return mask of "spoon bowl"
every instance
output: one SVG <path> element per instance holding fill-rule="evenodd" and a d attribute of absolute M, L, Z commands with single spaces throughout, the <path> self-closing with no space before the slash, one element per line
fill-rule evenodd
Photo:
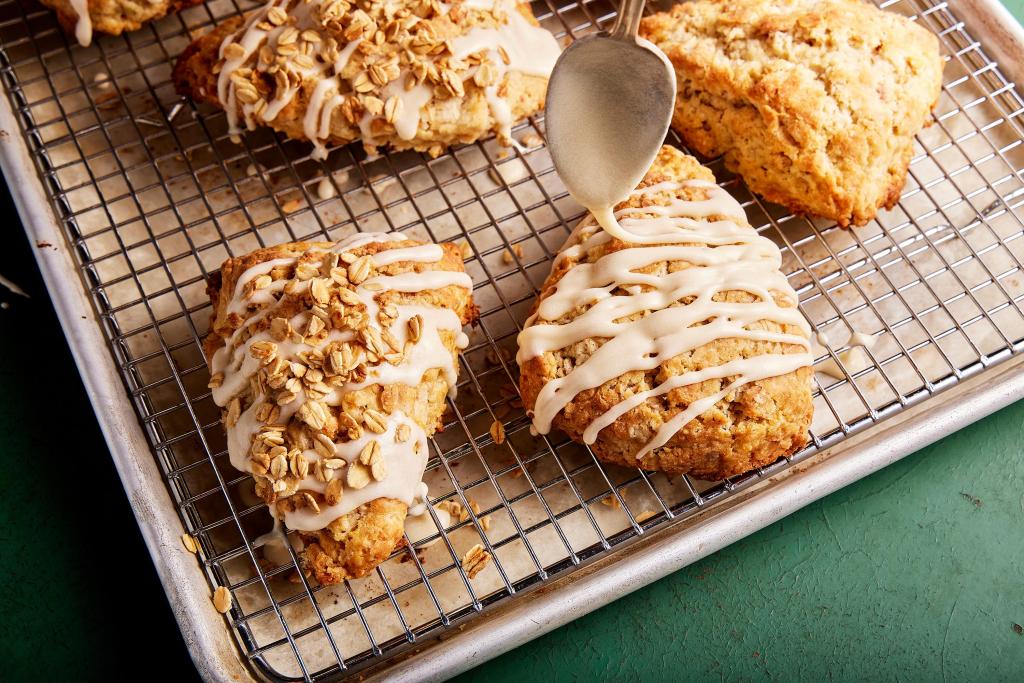
<path fill-rule="evenodd" d="M 672 116 L 676 85 L 674 71 L 665 55 L 653 45 L 635 37 L 639 14 L 622 36 L 617 27 L 612 34 L 600 33 L 577 40 L 564 51 L 556 63 L 548 84 L 546 104 L 547 142 L 556 170 L 572 196 L 588 209 L 607 208 L 624 199 L 636 186 L 648 170 L 665 138 Z"/>

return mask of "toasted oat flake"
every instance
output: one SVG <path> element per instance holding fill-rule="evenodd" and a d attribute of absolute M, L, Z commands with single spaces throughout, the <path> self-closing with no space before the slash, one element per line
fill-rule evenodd
<path fill-rule="evenodd" d="M 271 461 L 270 469 L 269 472 L 274 479 L 281 479 L 288 473 L 288 463 L 286 457 L 282 454 L 280 454 Z"/>
<path fill-rule="evenodd" d="M 496 444 L 500 445 L 504 443 L 506 439 L 505 429 L 503 425 L 500 421 L 493 421 L 490 430 L 490 434 Z"/>
<path fill-rule="evenodd" d="M 314 451 L 323 458 L 330 458 L 336 453 L 336 446 L 330 437 L 322 433 L 318 433 L 315 435 L 314 446 Z"/>
<path fill-rule="evenodd" d="M 468 578 L 472 579 L 482 571 L 491 559 L 490 553 L 480 544 L 476 544 L 464 555 L 461 561 L 462 568 L 466 573 Z"/>
<path fill-rule="evenodd" d="M 377 410 L 372 409 L 368 409 L 364 411 L 363 419 L 368 429 L 373 432 L 379 434 L 384 433 L 387 429 L 386 420 L 386 416 Z"/>
<path fill-rule="evenodd" d="M 280 26 L 284 24 L 288 21 L 288 16 L 284 9 L 280 7 L 272 7 L 267 14 L 267 20 L 274 26 Z"/>
<path fill-rule="evenodd" d="M 346 483 L 350 488 L 358 490 L 363 488 L 371 482 L 371 475 L 365 466 L 358 463 L 353 463 L 349 465 L 346 477 Z"/>
<path fill-rule="evenodd" d="M 241 406 L 240 401 L 236 396 L 229 404 L 224 420 L 224 424 L 228 427 L 232 427 L 238 420 L 241 414 Z"/>
<path fill-rule="evenodd" d="M 317 501 L 311 494 L 307 492 L 302 492 L 301 499 L 305 505 L 307 507 L 311 508 L 315 513 L 319 514 L 321 510 Z"/>
<path fill-rule="evenodd" d="M 182 542 L 186 550 L 195 555 L 199 550 L 199 546 L 197 540 L 191 535 L 187 533 L 183 533 L 181 537 Z"/>
<path fill-rule="evenodd" d="M 621 508 L 621 504 L 618 498 L 611 494 L 603 498 L 599 501 L 604 505 L 613 509 L 617 509 Z"/>
<path fill-rule="evenodd" d="M 301 202 L 297 199 L 291 199 L 284 203 L 281 208 L 284 213 L 292 213 L 298 210 L 301 206 Z"/>
<path fill-rule="evenodd" d="M 378 454 L 375 460 L 370 464 L 370 470 L 373 480 L 379 482 L 384 480 L 387 476 L 388 472 L 386 460 Z"/>
<path fill-rule="evenodd" d="M 329 283 L 331 281 L 324 278 L 316 278 L 311 281 L 310 288 L 310 294 L 317 303 L 321 304 L 325 304 L 329 303 L 330 297 L 330 292 Z"/>
<path fill-rule="evenodd" d="M 361 284 L 370 274 L 373 264 L 371 257 L 367 256 L 362 256 L 349 266 L 348 271 L 349 280 L 354 284 Z"/>
<path fill-rule="evenodd" d="M 337 505 L 341 500 L 343 496 L 343 483 L 341 478 L 334 478 L 329 481 L 328 480 L 324 493 L 325 502 L 329 505 Z"/>
<path fill-rule="evenodd" d="M 212 598 L 215 609 L 221 614 L 225 614 L 229 612 L 231 608 L 231 596 L 229 590 L 223 586 L 218 586 L 214 592 Z"/>
<path fill-rule="evenodd" d="M 538 135 L 534 133 L 531 133 L 524 135 L 520 142 L 524 146 L 528 148 L 538 147 L 544 143 L 543 139 Z"/>
<path fill-rule="evenodd" d="M 399 443 L 403 443 L 407 441 L 411 434 L 411 430 L 409 425 L 403 423 L 398 426 L 396 430 L 395 440 Z"/>
<path fill-rule="evenodd" d="M 218 372 L 211 376 L 210 380 L 207 386 L 208 388 L 213 389 L 220 387 L 222 385 L 224 378 L 224 372 Z"/>
<path fill-rule="evenodd" d="M 423 319 L 421 315 L 417 314 L 409 319 L 407 324 L 410 342 L 418 342 L 422 333 Z"/>
<path fill-rule="evenodd" d="M 397 120 L 401 117 L 403 108 L 403 102 L 398 96 L 392 96 L 385 102 L 384 109 L 385 117 L 388 123 L 395 124 Z"/>
<path fill-rule="evenodd" d="M 638 514 L 635 518 L 636 522 L 641 523 L 655 516 L 657 513 L 653 511 L 647 510 Z"/>
<path fill-rule="evenodd" d="M 245 48 L 239 43 L 232 42 L 224 48 L 224 58 L 233 60 L 245 58 L 246 53 Z"/>
<path fill-rule="evenodd" d="M 368 442 L 361 451 L 358 459 L 361 465 L 371 465 L 375 460 L 380 458 L 381 452 L 381 448 L 379 442 L 375 439 Z"/>

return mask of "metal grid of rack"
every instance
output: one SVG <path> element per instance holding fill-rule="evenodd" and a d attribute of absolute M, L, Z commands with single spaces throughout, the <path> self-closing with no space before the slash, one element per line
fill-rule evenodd
<path fill-rule="evenodd" d="M 1024 201 L 1024 103 L 945 2 L 893 1 L 882 6 L 913 17 L 939 35 L 947 65 L 935 124 L 920 134 L 900 205 L 863 229 L 847 230 L 790 214 L 753 196 L 716 161 L 708 162 L 722 183 L 741 201 L 753 226 L 778 243 L 805 316 L 829 341 L 819 349 L 817 381 L 812 443 L 804 452 L 756 472 L 714 484 L 601 465 L 587 450 L 558 436 L 532 437 L 516 391 L 515 340 L 555 252 L 583 211 L 566 196 L 544 148 L 542 117 L 521 124 L 513 131 L 523 148 L 509 151 L 489 140 L 453 150 L 434 160 L 410 152 L 370 158 L 357 146 L 337 148 L 324 163 L 309 158 L 310 147 L 258 130 L 237 145 L 228 140 L 224 114 L 180 99 L 169 80 L 171 63 L 194 33 L 253 5 L 216 0 L 117 38 L 101 38 L 89 49 L 71 45 L 49 11 L 29 0 L 0 0 L 0 73 L 95 308 L 95 312 L 186 530 L 197 538 L 210 587 L 225 585 L 233 593 L 229 622 L 244 656 L 266 678 L 322 678 L 349 673 L 396 654 L 464 619 L 486 618 L 485 609 L 629 543 L 648 531 L 711 505 L 1024 349 L 1024 229 L 1019 210 Z M 335 587 L 313 586 L 295 568 L 295 557 L 278 565 L 262 557 L 254 542 L 270 522 L 247 477 L 231 469 L 200 348 L 210 313 L 204 280 L 226 257 L 275 242 L 383 229 L 397 230 L 438 241 L 462 240 L 481 315 L 461 360 L 459 390 L 431 447 L 427 477 L 433 503 L 456 502 L 464 512 L 448 526 L 398 552 L 370 577 Z M 534 14 L 564 41 L 610 24 L 615 10 L 609 1 L 534 0 Z M 495 560 L 472 581 L 460 567 L 461 553 L 479 542 Z M 845 341 L 855 330 L 876 339 L 870 350 L 851 348 Z M 495 419 L 504 424 L 508 440 L 496 444 L 488 429 Z"/>

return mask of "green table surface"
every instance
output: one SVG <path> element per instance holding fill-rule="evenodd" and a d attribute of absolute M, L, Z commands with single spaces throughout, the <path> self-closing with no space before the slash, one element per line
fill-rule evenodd
<path fill-rule="evenodd" d="M 511 681 L 554 679 L 738 680 L 771 679 L 823 680 L 1024 680 L 1024 402 L 1017 403 L 686 568 L 463 675 L 462 680 Z M 0 658 L 4 680 L 192 679 L 195 673 L 124 494 L 22 232 L 11 226 L 1 272 L 25 287 L 31 300 L 0 292 L 0 530 Z M 1006 3 L 1018 18 L 1024 17 L 1024 0 Z M 9 224 L 16 221 L 8 199 Z"/>

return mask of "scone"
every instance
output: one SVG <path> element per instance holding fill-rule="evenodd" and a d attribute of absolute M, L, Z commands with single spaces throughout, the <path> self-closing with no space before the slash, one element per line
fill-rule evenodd
<path fill-rule="evenodd" d="M 312 141 L 316 158 L 326 157 L 326 146 L 360 140 L 371 153 L 380 145 L 439 154 L 448 145 L 473 142 L 492 132 L 509 142 L 512 123 L 542 109 L 548 76 L 560 50 L 552 34 L 538 26 L 527 4 L 509 0 L 439 2 L 435 0 L 398 0 L 389 3 L 339 0 L 283 0 L 271 3 L 244 19 L 232 18 L 191 44 L 178 59 L 173 76 L 179 92 L 226 110 L 231 135 L 266 125 L 295 139 Z"/>
<path fill-rule="evenodd" d="M 522 397 L 539 433 L 559 428 L 575 440 L 589 445 L 598 458 L 609 463 L 717 480 L 770 463 L 805 446 L 812 415 L 810 329 L 797 308 L 797 296 L 780 270 L 781 256 L 777 247 L 750 227 L 738 202 L 715 184 L 712 172 L 678 150 L 664 146 L 638 189 L 614 209 L 618 223 L 636 242 L 613 239 L 588 216 L 578 225 L 557 257 L 534 311 L 518 339 Z"/>
<path fill-rule="evenodd" d="M 723 155 L 726 166 L 740 175 L 753 191 L 796 212 L 830 218 L 843 227 L 868 223 L 881 207 L 892 208 L 899 198 L 911 157 L 914 135 L 931 122 L 930 113 L 940 94 L 942 65 L 937 38 L 918 23 L 858 0 L 698 0 L 675 5 L 669 12 L 652 15 L 641 22 L 641 34 L 664 51 L 676 69 L 678 87 L 673 126 L 690 148 L 707 157 Z"/>
<path fill-rule="evenodd" d="M 209 288 L 214 307 L 211 331 L 204 341 L 214 401 L 222 407 L 231 465 L 254 476 L 256 493 L 271 507 L 271 512 L 305 542 L 300 552 L 304 568 L 324 585 L 363 576 L 387 558 L 403 540 L 403 523 L 411 506 L 421 506 L 426 490 L 421 480 L 428 457 L 427 437 L 437 430 L 448 392 L 455 389 L 458 350 L 468 342 L 460 329 L 475 316 L 471 283 L 456 245 L 425 244 L 397 234 L 362 233 L 337 243 L 288 243 L 227 260 Z"/>
<path fill-rule="evenodd" d="M 86 47 L 90 45 L 94 31 L 118 36 L 125 31 L 137 30 L 146 22 L 162 18 L 166 15 L 200 3 L 203 0 L 39 0 L 42 4 L 56 12 L 60 24 L 66 33 L 75 37 L 79 44 Z"/>

